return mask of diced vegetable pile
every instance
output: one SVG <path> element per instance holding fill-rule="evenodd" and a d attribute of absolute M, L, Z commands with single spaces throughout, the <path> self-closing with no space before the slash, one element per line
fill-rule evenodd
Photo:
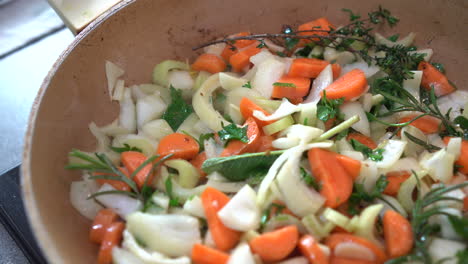
<path fill-rule="evenodd" d="M 285 264 L 406 263 L 468 263 L 467 243 L 468 239 L 468 112 L 463 112 L 468 100 L 468 92 L 459 90 L 447 78 L 442 64 L 431 62 L 432 49 L 418 49 L 413 44 L 414 32 L 401 39 L 398 34 L 386 38 L 372 31 L 372 27 L 381 24 L 395 25 L 398 21 L 388 10 L 381 8 L 362 17 L 345 8 L 350 20 L 346 26 L 336 27 L 324 17 L 301 25 L 296 29 L 286 26 L 280 34 L 254 34 L 243 32 L 202 45 L 204 52 L 191 65 L 169 59 L 154 66 L 153 83 L 127 86 L 122 78 L 124 70 L 107 60 L 106 67 L 110 99 L 120 103 L 120 113 L 114 122 L 100 127 L 91 122 L 89 129 L 98 141 L 94 152 L 71 150 L 68 169 L 83 171 L 83 180 L 71 183 L 70 199 L 73 206 L 84 216 L 92 220 L 89 237 L 91 242 L 99 244 L 98 263 L 215 264 L 248 264 L 271 263 Z"/>

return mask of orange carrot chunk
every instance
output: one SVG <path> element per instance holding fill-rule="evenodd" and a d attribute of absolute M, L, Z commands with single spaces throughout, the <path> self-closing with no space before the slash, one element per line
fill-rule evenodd
<path fill-rule="evenodd" d="M 252 239 L 249 243 L 251 249 L 253 253 L 258 254 L 262 260 L 269 262 L 279 261 L 287 257 L 295 248 L 298 241 L 299 235 L 297 227 L 293 225 L 290 225 L 276 230 L 271 232 L 264 233 Z"/>
<path fill-rule="evenodd" d="M 328 20 L 327 18 L 323 17 L 303 24 L 298 27 L 298 31 L 311 31 L 309 32 L 299 32 L 298 35 L 303 36 L 313 36 L 311 35 L 325 36 L 329 35 L 329 33 L 323 31 L 329 31 L 335 28 Z M 313 41 L 317 41 L 320 39 L 318 38 L 312 38 L 314 39 L 304 41 L 305 43 Z"/>
<path fill-rule="evenodd" d="M 227 263 L 229 259 L 229 255 L 221 251 L 214 249 L 208 247 L 200 244 L 195 244 L 192 249 L 192 260 L 194 264 L 223 264 Z"/>
<path fill-rule="evenodd" d="M 356 180 L 360 173 L 361 167 L 361 162 L 357 160 L 351 158 L 347 156 L 343 155 L 337 153 L 336 156 L 339 162 L 352 178 L 354 180 Z"/>
<path fill-rule="evenodd" d="M 273 136 L 263 135 L 260 138 L 260 142 L 258 148 L 254 151 L 257 152 L 266 152 L 275 150 L 275 149 L 272 145 L 273 140 L 275 139 Z"/>
<path fill-rule="evenodd" d="M 325 88 L 327 98 L 332 99 L 336 99 L 343 98 L 347 101 L 349 101 L 360 96 L 365 92 L 368 85 L 367 80 L 363 71 L 359 69 L 354 69 L 347 73 L 342 76 L 333 82 L 332 84 Z M 323 97 L 323 91 L 322 94 Z"/>
<path fill-rule="evenodd" d="M 112 223 L 117 221 L 119 219 L 118 215 L 112 210 L 107 208 L 105 209 L 100 210 L 94 219 L 90 230 L 89 237 L 90 241 L 99 244 L 101 244 L 104 238 L 107 229 Z"/>
<path fill-rule="evenodd" d="M 147 160 L 147 157 L 143 154 L 139 152 L 133 151 L 127 151 L 121 153 L 121 160 L 123 164 L 128 171 L 129 175 L 133 174 L 135 170 Z M 134 181 L 141 190 L 144 185 L 146 181 L 149 186 L 153 182 L 154 174 L 155 173 L 151 173 L 152 168 L 152 164 L 149 164 L 144 167 L 135 175 L 133 179 Z"/>
<path fill-rule="evenodd" d="M 428 62 L 424 61 L 421 61 L 418 66 L 418 70 L 424 71 L 423 72 L 421 83 L 421 86 L 425 89 L 429 91 L 434 87 L 434 92 L 436 96 L 441 96 L 449 94 L 455 91 L 456 89 L 449 81 L 445 75 L 432 65 Z"/>
<path fill-rule="evenodd" d="M 377 148 L 377 145 L 371 138 L 359 133 L 349 133 L 347 137 L 347 140 L 350 141 L 353 139 L 364 145 L 365 145 L 371 149 L 373 149 Z"/>
<path fill-rule="evenodd" d="M 187 135 L 180 133 L 173 133 L 162 138 L 159 143 L 156 154 L 163 156 L 165 156 L 170 154 L 174 154 L 170 159 L 184 159 L 189 160 L 194 158 L 198 154 L 199 150 L 199 146 L 195 139 Z"/>
<path fill-rule="evenodd" d="M 440 125 L 441 123 L 440 119 L 430 116 L 424 116 L 422 117 L 417 119 L 411 122 L 410 125 L 415 127 L 422 131 L 422 132 L 426 134 L 430 134 L 439 132 Z M 404 117 L 400 118 L 399 123 L 405 123 L 413 119 L 418 116 L 414 114 L 412 114 Z"/>
<path fill-rule="evenodd" d="M 221 54 L 221 56 L 225 61 L 229 61 L 230 57 L 236 53 L 239 49 L 246 47 L 255 43 L 255 40 L 236 40 L 233 44 L 234 47 L 227 45 L 226 46 Z M 229 37 L 239 37 L 251 35 L 250 34 L 249 32 L 240 32 Z"/>
<path fill-rule="evenodd" d="M 318 242 L 315 238 L 310 235 L 304 235 L 299 241 L 298 246 L 303 256 L 304 256 L 308 259 L 309 263 L 318 264 L 328 264 L 329 260 L 328 255 L 326 255 L 320 247 Z"/>
<path fill-rule="evenodd" d="M 226 68 L 226 63 L 219 56 L 212 54 L 206 53 L 199 56 L 192 65 L 192 69 L 196 71 L 206 71 L 213 74 L 224 71 Z"/>
<path fill-rule="evenodd" d="M 234 71 L 239 72 L 240 72 L 250 64 L 250 57 L 254 56 L 255 55 L 261 51 L 261 49 L 257 47 L 257 43 L 255 43 L 250 46 L 238 51 L 238 52 L 230 57 L 229 62 L 231 65 Z"/>
<path fill-rule="evenodd" d="M 206 174 L 201 168 L 205 160 L 207 159 L 206 152 L 202 152 L 198 154 L 189 162 L 198 170 L 198 171 L 203 178 L 204 176 L 205 178 Z"/>
<path fill-rule="evenodd" d="M 455 164 L 459 166 L 459 168 L 458 170 L 464 174 L 468 174 L 468 141 L 466 140 L 462 140 L 461 152 L 459 157 Z M 447 145 L 450 139 L 450 137 L 444 137 L 443 140 L 446 145 Z"/>
<path fill-rule="evenodd" d="M 274 98 L 286 98 L 292 100 L 301 99 L 309 93 L 311 82 L 311 78 L 298 77 L 294 77 L 284 76 L 275 83 L 282 83 L 287 84 L 290 86 L 273 85 L 273 91 L 271 97 Z"/>
<path fill-rule="evenodd" d="M 330 64 L 328 61 L 312 58 L 298 58 L 293 60 L 289 71 L 287 76 L 293 77 L 316 78 L 325 67 Z M 332 69 L 334 78 L 336 78 L 340 75 L 341 67 L 337 64 L 332 64 Z"/>
<path fill-rule="evenodd" d="M 125 224 L 122 222 L 113 222 L 107 229 L 105 234 L 99 251 L 98 258 L 98 264 L 112 264 L 112 250 L 114 247 L 119 245 L 122 239 L 122 233 L 125 228 Z"/>
<path fill-rule="evenodd" d="M 408 179 L 410 177 L 411 173 L 407 171 L 394 171 L 392 172 L 388 172 L 386 175 L 388 183 L 383 193 L 389 195 L 393 196 L 397 195 L 402 183 Z"/>
<path fill-rule="evenodd" d="M 410 222 L 405 218 L 395 211 L 390 210 L 385 212 L 383 219 L 383 225 L 385 242 L 387 253 L 390 258 L 396 258 L 405 255 L 409 253 L 413 247 L 414 242 L 413 237 L 413 233 Z"/>
<path fill-rule="evenodd" d="M 261 132 L 258 126 L 253 118 L 248 118 L 243 126 L 247 126 L 247 132 L 248 142 L 246 143 L 239 140 L 231 140 L 224 149 L 222 153 L 221 152 L 221 157 L 224 157 L 238 155 L 245 153 L 250 153 L 255 152 L 261 142 L 260 141 Z"/>
<path fill-rule="evenodd" d="M 252 101 L 246 97 L 243 97 L 240 102 L 240 111 L 244 119 L 248 119 L 250 117 L 254 118 L 257 124 L 261 127 L 268 125 L 276 121 L 264 121 L 257 118 L 253 116 L 253 112 L 255 111 L 259 111 L 266 115 L 266 116 L 270 115 L 270 114 Z"/>
<path fill-rule="evenodd" d="M 331 259 L 330 264 L 375 264 L 378 262 L 362 260 L 357 259 L 353 259 L 337 257 L 333 256 Z"/>
<path fill-rule="evenodd" d="M 229 202 L 230 198 L 223 193 L 211 187 L 207 187 L 204 191 L 201 196 L 202 202 L 206 217 L 209 229 L 217 249 L 224 251 L 232 249 L 238 242 L 242 233 L 231 229 L 227 227 L 222 223 L 217 214 L 219 210 L 220 210 Z"/>
<path fill-rule="evenodd" d="M 321 183 L 322 187 L 320 192 L 326 199 L 325 205 L 332 208 L 335 208 L 344 203 L 348 200 L 351 194 L 353 186 L 353 179 L 343 167 L 336 157 L 335 153 L 319 148 L 314 148 L 308 151 L 308 159 L 313 173 Z"/>
<path fill-rule="evenodd" d="M 364 238 L 357 236 L 349 234 L 343 233 L 334 233 L 327 237 L 324 243 L 333 251 L 338 244 L 345 242 L 352 242 L 358 244 L 367 248 L 371 250 L 375 254 L 376 258 L 376 263 L 384 263 L 387 258 L 386 254 L 383 249 L 379 246 Z M 359 262 L 360 264 L 364 262 Z M 364 260 L 359 260 L 360 261 Z"/>

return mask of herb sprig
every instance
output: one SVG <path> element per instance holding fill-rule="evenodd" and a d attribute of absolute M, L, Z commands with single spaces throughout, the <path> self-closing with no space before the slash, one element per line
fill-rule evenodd
<path fill-rule="evenodd" d="M 388 180 L 385 176 L 381 175 L 378 179 L 373 189 L 369 192 L 366 191 L 363 184 L 358 183 L 354 184 L 353 191 L 348 201 L 349 206 L 348 209 L 348 213 L 352 215 L 357 215 L 359 212 L 359 207 L 362 202 L 370 202 L 374 201 L 374 199 L 382 197 L 382 194 L 388 184 Z"/>

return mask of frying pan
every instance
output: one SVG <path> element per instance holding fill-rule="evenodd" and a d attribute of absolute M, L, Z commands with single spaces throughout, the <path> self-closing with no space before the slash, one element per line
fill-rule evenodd
<path fill-rule="evenodd" d="M 349 8 L 363 14 L 376 8 L 380 4 L 391 11 L 402 20 L 393 31 L 405 34 L 412 31 L 417 33 L 417 43 L 421 48 L 432 47 L 436 51 L 432 60 L 445 64 L 450 78 L 460 88 L 465 87 L 468 81 L 464 66 L 468 65 L 468 56 L 466 27 L 468 23 L 468 2 L 461 0 L 379 0 L 341 0 L 337 1 L 299 0 L 278 1 L 266 0 L 239 0 L 231 1 L 209 0 L 127 0 L 118 4 L 98 18 L 80 33 L 75 40 L 62 54 L 45 79 L 33 106 L 25 141 L 22 171 L 23 194 L 29 219 L 36 237 L 48 260 L 52 263 L 94 263 L 98 247 L 88 242 L 88 230 L 91 223 L 73 209 L 69 200 L 69 183 L 79 178 L 79 174 L 64 170 L 67 159 L 67 153 L 73 148 L 93 150 L 95 142 L 87 127 L 89 122 L 95 121 L 99 126 L 110 122 L 118 116 L 118 105 L 109 101 L 104 66 L 105 60 L 110 60 L 126 70 L 125 79 L 127 85 L 151 82 L 152 67 L 160 61 L 166 59 L 192 59 L 196 54 L 190 48 L 219 36 L 247 30 L 254 33 L 279 32 L 283 24 L 296 25 L 325 15 L 337 25 L 346 23 L 348 16 L 339 10 Z"/>

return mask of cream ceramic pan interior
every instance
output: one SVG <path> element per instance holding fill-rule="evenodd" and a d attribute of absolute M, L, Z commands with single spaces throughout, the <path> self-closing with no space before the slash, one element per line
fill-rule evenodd
<path fill-rule="evenodd" d="M 468 79 L 465 68 L 468 63 L 468 56 L 466 27 L 468 23 L 468 6 L 466 1 L 444 0 L 401 0 L 383 1 L 346 0 L 338 1 L 290 0 L 286 1 L 254 0 L 223 1 L 219 0 L 139 0 L 125 1 L 105 14 L 79 35 L 76 40 L 62 55 L 45 80 L 33 108 L 27 133 L 22 170 L 23 193 L 30 221 L 36 236 L 50 263 L 94 263 L 98 248 L 87 241 L 90 222 L 76 212 L 69 202 L 69 183 L 78 178 L 78 174 L 64 170 L 70 148 L 92 150 L 95 143 L 87 128 L 88 122 L 95 121 L 99 125 L 111 122 L 118 115 L 118 104 L 109 102 L 104 67 L 105 60 L 111 60 L 126 69 L 126 85 L 150 82 L 152 67 L 163 59 L 175 58 L 184 60 L 194 58 L 192 47 L 222 35 L 248 30 L 255 33 L 279 32 L 283 24 L 297 25 L 324 15 L 337 25 L 346 23 L 348 17 L 339 10 L 345 7 L 364 13 L 382 4 L 402 20 L 395 30 L 404 34 L 413 31 L 417 33 L 417 43 L 420 48 L 431 47 L 436 50 L 432 60 L 444 63 L 450 78 L 460 88 L 466 87 Z"/>

